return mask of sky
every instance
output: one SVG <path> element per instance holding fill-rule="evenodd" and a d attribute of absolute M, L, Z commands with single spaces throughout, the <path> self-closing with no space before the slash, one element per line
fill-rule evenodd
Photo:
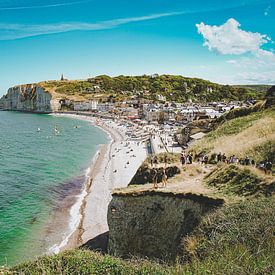
<path fill-rule="evenodd" d="M 114 76 L 118 75 L 167 74 L 176 74 L 191 77 L 197 77 L 224 84 L 275 84 L 275 1 L 255 0 L 208 1 L 202 0 L 195 1 L 175 0 L 102 0 L 0 0 L 0 95 L 5 93 L 9 87 L 20 84 L 59 79 L 62 73 L 69 79 L 82 79 L 103 74 Z"/>

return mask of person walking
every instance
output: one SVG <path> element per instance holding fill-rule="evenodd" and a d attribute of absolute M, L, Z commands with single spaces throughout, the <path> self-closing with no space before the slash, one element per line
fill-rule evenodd
<path fill-rule="evenodd" d="M 157 169 L 155 168 L 153 168 L 152 172 L 152 176 L 153 188 L 157 189 L 158 188 L 157 177 Z"/>
<path fill-rule="evenodd" d="M 192 164 L 193 160 L 192 154 L 190 153 L 189 152 L 187 159 L 188 159 L 188 163 L 191 164 Z"/>
<path fill-rule="evenodd" d="M 265 165 L 265 173 L 267 174 L 271 174 L 272 176 L 272 169 L 273 165 L 271 161 L 267 161 Z"/>
<path fill-rule="evenodd" d="M 162 187 L 166 187 L 167 185 L 167 180 L 168 178 L 166 172 L 166 170 L 163 166 L 162 171 Z"/>
<path fill-rule="evenodd" d="M 183 166 L 186 162 L 186 158 L 184 154 L 182 152 L 181 154 L 180 161 Z"/>

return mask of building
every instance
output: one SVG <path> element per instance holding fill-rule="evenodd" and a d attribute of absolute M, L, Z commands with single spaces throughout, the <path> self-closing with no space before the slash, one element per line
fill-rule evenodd
<path fill-rule="evenodd" d="M 97 111 L 102 112 L 108 112 L 114 110 L 115 106 L 115 104 L 113 103 L 98 103 L 97 106 Z"/>
<path fill-rule="evenodd" d="M 73 105 L 74 111 L 95 111 L 97 110 L 98 102 L 96 101 L 88 101 L 84 102 L 75 102 Z"/>
<path fill-rule="evenodd" d="M 162 95 L 157 94 L 156 97 L 157 100 L 165 102 L 166 101 L 166 97 Z"/>

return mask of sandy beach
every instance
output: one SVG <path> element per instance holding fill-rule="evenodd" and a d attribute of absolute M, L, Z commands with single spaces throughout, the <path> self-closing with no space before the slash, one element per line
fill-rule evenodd
<path fill-rule="evenodd" d="M 88 116 L 68 114 L 56 114 L 59 115 L 89 121 L 93 125 L 101 128 L 109 135 L 110 141 L 107 145 L 100 145 L 98 153 L 94 158 L 93 164 L 90 168 L 85 188 L 79 196 L 80 200 L 76 203 L 74 211 L 74 216 L 70 218 L 78 221 L 73 231 L 60 245 L 56 246 L 55 253 L 63 250 L 75 248 L 83 244 L 99 235 L 108 231 L 107 216 L 108 206 L 112 198 L 112 191 L 116 188 L 126 187 L 129 183 L 137 170 L 147 156 L 147 151 L 145 143 L 129 140 L 126 134 L 128 130 L 126 126 L 114 121 L 96 118 Z"/>

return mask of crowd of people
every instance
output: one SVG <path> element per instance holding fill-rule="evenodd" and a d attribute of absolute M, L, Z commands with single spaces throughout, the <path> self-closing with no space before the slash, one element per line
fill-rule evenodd
<path fill-rule="evenodd" d="M 195 159 L 201 164 L 208 164 L 210 159 L 212 164 L 213 164 L 221 162 L 229 164 L 239 164 L 248 166 L 250 165 L 262 170 L 267 174 L 272 174 L 273 165 L 272 161 L 269 160 L 261 161 L 258 163 L 252 158 L 248 156 L 244 158 L 238 158 L 236 155 L 226 156 L 224 152 L 222 155 L 221 151 L 219 154 L 212 154 L 209 160 L 209 156 L 207 154 L 203 155 L 199 155 L 195 156 Z M 193 155 L 190 153 L 186 155 L 186 153 L 182 152 L 180 157 L 180 161 L 182 165 L 188 164 L 192 164 L 193 160 Z"/>
<path fill-rule="evenodd" d="M 273 173 L 273 164 L 270 160 L 262 161 L 258 163 L 252 158 L 248 156 L 244 158 L 238 158 L 236 155 L 226 156 L 225 153 L 214 154 L 209 157 L 207 154 L 203 155 L 195 155 L 194 157 L 192 153 L 186 154 L 184 150 L 180 155 L 180 163 L 183 165 L 187 165 L 192 164 L 195 159 L 198 163 L 206 165 L 210 163 L 215 164 L 222 162 L 228 164 L 238 164 L 248 166 L 253 166 L 263 171 L 267 174 L 272 175 Z M 158 160 L 156 156 L 151 158 L 151 167 L 153 171 L 153 187 L 158 189 L 158 173 L 157 169 L 158 165 Z M 166 187 L 168 178 L 166 170 L 167 162 L 167 155 L 164 158 L 164 167 L 161 168 L 161 183 L 162 187 Z"/>

